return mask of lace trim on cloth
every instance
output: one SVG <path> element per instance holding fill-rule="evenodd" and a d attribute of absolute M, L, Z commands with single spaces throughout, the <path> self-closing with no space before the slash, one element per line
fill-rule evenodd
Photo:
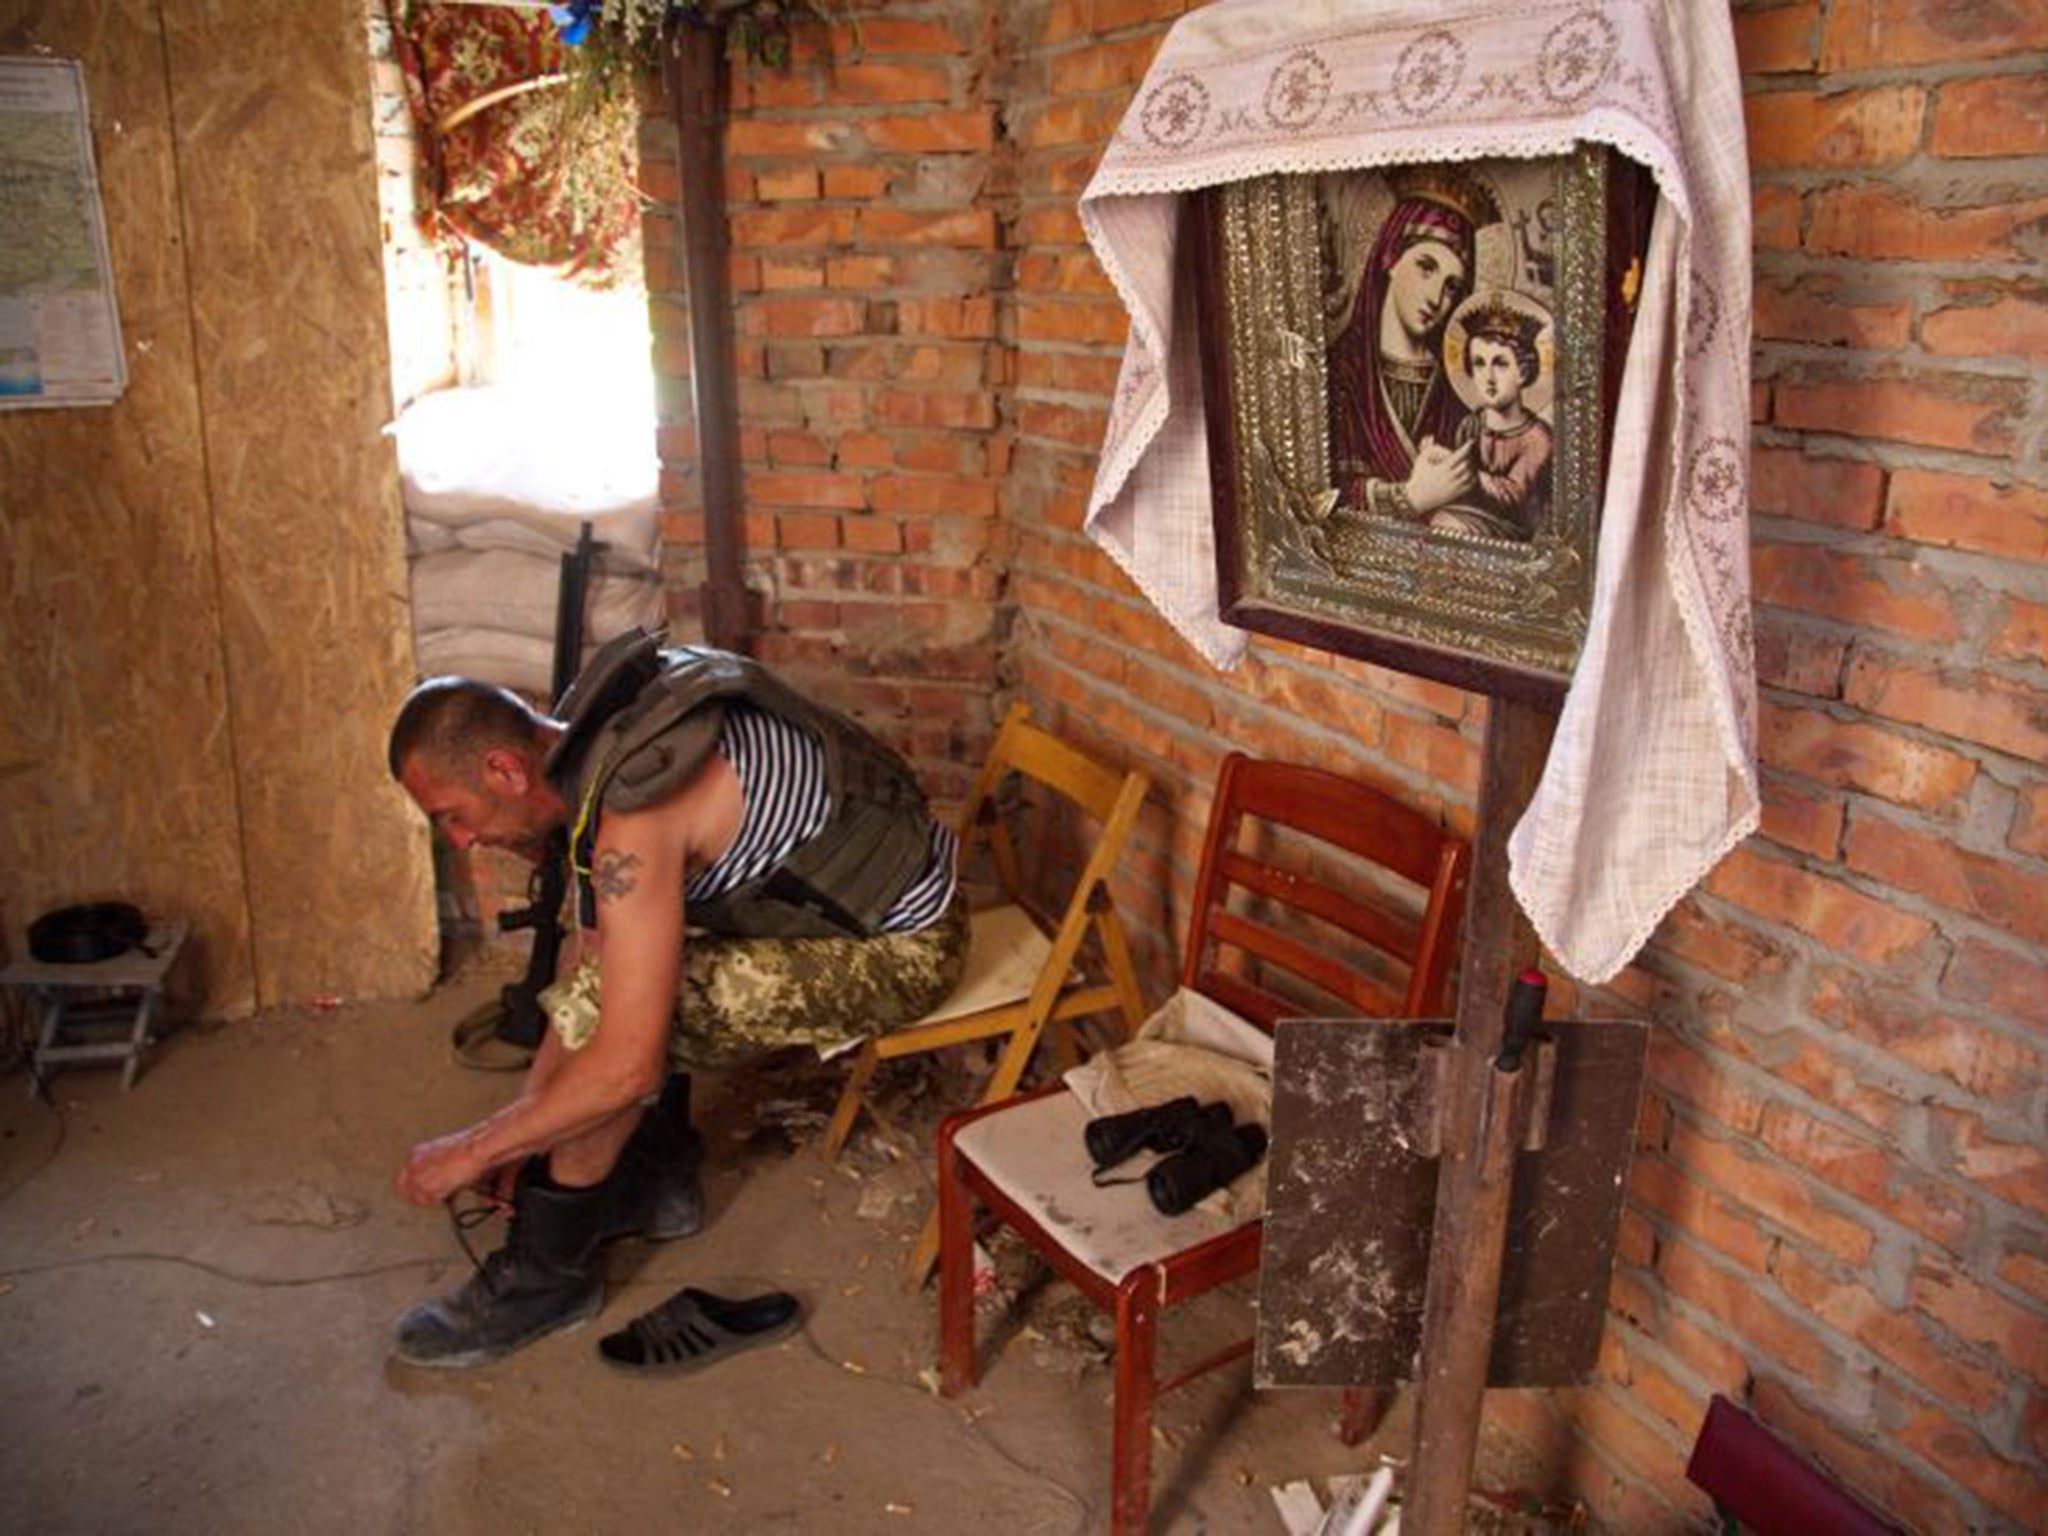
<path fill-rule="evenodd" d="M 1082 227 L 1133 321 L 1086 522 L 1090 534 L 1205 659 L 1225 669 L 1241 658 L 1247 637 L 1219 620 L 1204 421 L 1190 295 L 1174 285 L 1182 193 L 1273 172 L 1316 173 L 1407 163 L 1558 155 L 1583 142 L 1604 144 L 1649 168 L 1661 195 L 1609 469 L 1588 635 L 1537 795 L 1510 839 L 1511 884 L 1544 941 L 1572 974 L 1597 984 L 1621 970 L 1678 900 L 1759 822 L 1747 525 L 1750 199 L 1739 80 L 1727 10 L 1686 0 L 1538 0 L 1515 6 L 1466 0 L 1221 0 L 1181 20 L 1165 40 L 1080 203 Z"/>

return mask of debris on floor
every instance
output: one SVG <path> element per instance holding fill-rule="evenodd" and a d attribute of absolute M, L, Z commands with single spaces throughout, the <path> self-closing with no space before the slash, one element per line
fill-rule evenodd
<path fill-rule="evenodd" d="M 1400 1520 L 1399 1506 L 1393 1503 L 1394 1466 L 1385 1461 L 1370 1475 L 1345 1475 L 1328 1479 L 1329 1501 L 1326 1507 L 1317 1497 L 1310 1482 L 1295 1481 L 1272 1488 L 1273 1499 L 1290 1536 L 1389 1536 L 1398 1531 Z"/>
<path fill-rule="evenodd" d="M 1107 1342 L 1098 1333 L 1097 1320 L 1107 1316 L 1093 1302 L 1061 1281 L 1030 1309 L 1033 1321 L 1043 1338 L 1033 1360 L 1043 1368 L 1058 1370 L 1078 1378 L 1091 1369 L 1107 1365 L 1113 1356 L 1114 1323 L 1111 1319 Z"/>
<path fill-rule="evenodd" d="M 829 1120 L 827 1113 L 797 1099 L 778 1098 L 761 1100 L 753 1105 L 753 1122 L 746 1140 L 750 1146 L 768 1142 L 778 1142 L 782 1150 L 793 1151 L 813 1140 L 822 1133 Z"/>
<path fill-rule="evenodd" d="M 1340 1474 L 1324 1480 L 1326 1494 L 1318 1495 L 1316 1484 L 1304 1478 L 1276 1484 L 1268 1490 L 1288 1536 L 1398 1536 L 1401 1521 L 1400 1502 L 1394 1486 L 1401 1463 L 1383 1455 L 1379 1467 L 1369 1475 Z M 1521 1492 L 1500 1493 L 1473 1488 L 1469 1494 L 1465 1530 L 1490 1536 L 1575 1536 L 1586 1529 L 1587 1514 L 1583 1506 L 1550 1503 Z"/>
<path fill-rule="evenodd" d="M 896 1164 L 866 1178 L 856 1204 L 856 1215 L 864 1220 L 883 1221 L 895 1214 L 899 1206 L 918 1204 L 926 1197 L 926 1186 L 914 1168 L 904 1164 Z"/>
<path fill-rule="evenodd" d="M 1489 1536 L 1576 1536 L 1588 1529 L 1589 1513 L 1583 1504 L 1550 1502 L 1523 1491 L 1497 1492 L 1474 1487 L 1468 1496 L 1467 1531 L 1485 1533 Z"/>
<path fill-rule="evenodd" d="M 984 1311 L 993 1312 L 1007 1311 L 1015 1306 L 1019 1298 L 1042 1283 L 1050 1271 L 1042 1256 L 1007 1225 L 994 1227 L 976 1247 L 976 1291 Z"/>

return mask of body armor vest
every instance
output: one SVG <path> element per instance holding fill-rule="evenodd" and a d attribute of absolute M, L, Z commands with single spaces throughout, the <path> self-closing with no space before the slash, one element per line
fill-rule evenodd
<path fill-rule="evenodd" d="M 716 933 L 781 938 L 869 936 L 926 866 L 930 847 L 930 813 L 913 773 L 901 758 L 848 718 L 804 698 L 752 660 L 732 653 L 688 647 L 662 649 L 654 636 L 635 628 L 602 646 L 554 709 L 566 729 L 543 763 L 576 818 L 572 864 L 586 870 L 603 810 L 633 811 L 659 803 L 682 789 L 718 746 L 726 701 L 744 700 L 807 729 L 822 743 L 830 808 L 825 826 L 772 870 L 716 898 L 689 904 L 689 924 Z M 581 901 L 590 904 L 588 879 L 579 876 Z"/>

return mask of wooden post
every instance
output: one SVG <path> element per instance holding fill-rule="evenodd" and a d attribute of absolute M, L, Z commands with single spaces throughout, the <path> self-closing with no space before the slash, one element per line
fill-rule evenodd
<path fill-rule="evenodd" d="M 1535 792 L 1556 720 L 1553 706 L 1495 697 L 1490 701 L 1474 857 L 1465 918 L 1454 1065 L 1444 1112 L 1443 1148 L 1426 1291 L 1416 1419 L 1403 1527 L 1408 1536 L 1457 1536 L 1465 1530 L 1466 1505 L 1494 1330 L 1502 1247 L 1514 1166 L 1515 1078 L 1496 1075 L 1492 1064 L 1502 1045 L 1505 1005 L 1513 978 L 1537 954 L 1537 940 L 1508 885 L 1507 838 Z"/>
<path fill-rule="evenodd" d="M 705 523 L 706 580 L 701 595 L 706 638 L 714 647 L 745 650 L 750 627 L 748 597 L 744 586 L 737 413 L 733 379 L 722 134 L 725 106 L 721 61 L 726 35 L 723 24 L 685 13 L 672 24 L 665 56 L 665 88 L 678 139 L 680 183 L 679 235 L 689 320 L 691 384 Z"/>

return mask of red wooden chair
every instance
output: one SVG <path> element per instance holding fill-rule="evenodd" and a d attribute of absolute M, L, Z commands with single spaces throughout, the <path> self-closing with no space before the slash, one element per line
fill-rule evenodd
<path fill-rule="evenodd" d="M 1181 984 L 1270 1032 L 1277 1019 L 1332 1010 L 1300 996 L 1303 981 L 1348 1012 L 1388 1018 L 1440 1015 L 1468 870 L 1469 848 L 1424 815 L 1369 786 L 1319 770 L 1231 755 L 1222 768 L 1195 891 Z M 1251 1351 L 1246 1338 L 1163 1383 L 1156 1378 L 1156 1327 L 1162 1310 L 1257 1270 L 1262 1223 L 1234 1224 L 1201 1208 L 1170 1219 L 1157 1214 L 1138 1191 L 1095 1189 L 1081 1131 L 1088 1115 L 1074 1093 L 1058 1088 L 954 1115 L 939 1130 L 941 1384 L 951 1396 L 975 1382 L 972 1258 L 975 1202 L 1014 1229 L 1116 1321 L 1112 1531 L 1142 1532 L 1148 1515 L 1152 1409 L 1156 1395 Z M 1248 846 L 1248 822 L 1287 828 L 1293 857 L 1279 862 L 1277 848 Z M 1421 891 L 1403 907 L 1384 889 L 1402 884 Z M 1299 858 L 1303 843 L 1327 845 Z"/>

